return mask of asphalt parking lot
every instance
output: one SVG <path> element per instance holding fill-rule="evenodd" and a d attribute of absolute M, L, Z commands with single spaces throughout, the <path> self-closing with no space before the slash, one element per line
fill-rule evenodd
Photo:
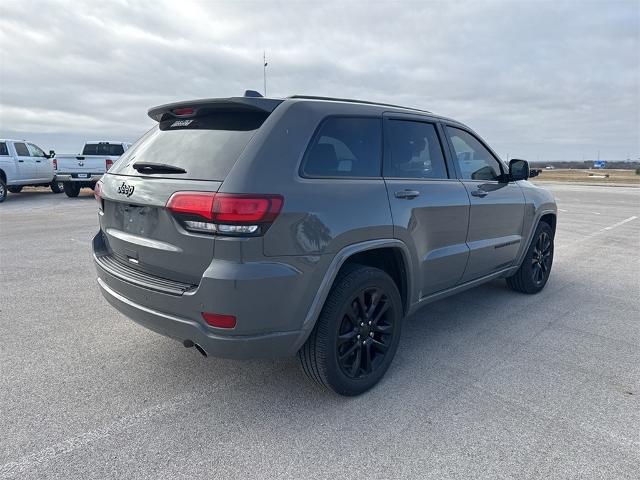
<path fill-rule="evenodd" d="M 96 204 L 88 188 L 76 199 L 35 190 L 10 195 L 0 208 L 0 478 L 217 478 L 221 479 L 342 478 L 638 478 L 640 443 L 640 188 L 551 184 L 560 208 L 553 273 L 545 291 L 534 297 L 511 292 L 500 280 L 430 305 L 406 320 L 399 353 L 381 385 L 359 398 L 341 398 L 308 383 L 294 359 L 242 362 L 205 358 L 193 350 L 139 327 L 109 306 L 98 293 L 89 243 L 97 228 Z"/>

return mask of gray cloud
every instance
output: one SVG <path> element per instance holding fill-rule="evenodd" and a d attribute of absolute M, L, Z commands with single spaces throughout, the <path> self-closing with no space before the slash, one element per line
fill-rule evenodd
<path fill-rule="evenodd" d="M 238 95 L 248 88 L 262 90 L 262 50 L 268 50 L 268 93 L 272 96 L 286 96 L 298 93 L 358 98 L 417 106 L 461 120 L 477 130 L 502 154 L 533 159 L 569 159 L 594 158 L 599 149 L 603 158 L 620 159 L 640 156 L 640 7 L 636 0 L 600 2 L 544 2 L 536 1 L 355 3 L 251 2 L 2 2 L 0 8 L 0 135 L 34 139 L 46 149 L 75 150 L 88 138 L 135 139 L 153 124 L 145 115 L 150 106 L 183 99 Z"/>

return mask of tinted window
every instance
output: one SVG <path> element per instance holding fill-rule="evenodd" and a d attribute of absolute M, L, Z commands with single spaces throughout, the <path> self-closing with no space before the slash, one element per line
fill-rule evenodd
<path fill-rule="evenodd" d="M 304 157 L 302 165 L 302 175 L 313 177 L 380 177 L 381 149 L 381 120 L 374 118 L 362 118 L 332 117 L 323 121 Z"/>
<path fill-rule="evenodd" d="M 502 172 L 499 161 L 471 134 L 463 130 L 452 127 L 446 127 L 455 153 L 457 163 L 461 172 L 463 179 L 484 180 L 497 180 Z"/>
<path fill-rule="evenodd" d="M 420 178 L 443 179 L 448 178 L 443 154 L 435 126 L 429 123 L 399 120 L 389 120 L 389 141 L 390 147 L 389 162 L 385 162 L 385 176 L 400 178 Z"/>
<path fill-rule="evenodd" d="M 35 145 L 31 144 L 27 144 L 27 146 L 32 157 L 46 157 L 46 154 L 40 148 Z"/>
<path fill-rule="evenodd" d="M 0 155 L 9 155 L 6 143 L 2 142 L 1 144 L 0 142 Z"/>
<path fill-rule="evenodd" d="M 186 170 L 186 174 L 164 174 L 155 176 L 209 180 L 224 180 L 226 176 L 250 140 L 266 118 L 268 114 L 230 112 L 184 120 L 172 119 L 166 120 L 151 130 L 130 148 L 125 153 L 113 166 L 109 173 L 136 176 L 141 175 L 131 166 L 135 162 L 146 162 L 166 164 L 179 167 Z"/>
<path fill-rule="evenodd" d="M 25 144 L 23 143 L 14 143 L 14 146 L 16 150 L 17 155 L 20 156 L 30 156 L 30 154 Z"/>
<path fill-rule="evenodd" d="M 119 156 L 124 153 L 124 149 L 122 145 L 105 143 L 100 143 L 96 144 L 87 144 L 84 146 L 82 154 L 84 155 Z"/>

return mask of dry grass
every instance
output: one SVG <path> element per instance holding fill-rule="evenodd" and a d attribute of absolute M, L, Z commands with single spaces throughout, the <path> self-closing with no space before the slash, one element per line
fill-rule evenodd
<path fill-rule="evenodd" d="M 532 179 L 532 181 L 553 181 L 566 182 L 601 183 L 605 184 L 612 183 L 640 184 L 640 175 L 636 174 L 634 170 L 628 170 L 606 169 L 601 170 L 573 169 L 556 169 L 552 170 L 542 170 L 539 176 Z"/>

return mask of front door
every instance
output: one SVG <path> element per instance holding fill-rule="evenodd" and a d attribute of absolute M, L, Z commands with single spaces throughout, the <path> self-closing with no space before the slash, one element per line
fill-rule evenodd
<path fill-rule="evenodd" d="M 38 180 L 42 181 L 53 180 L 53 170 L 51 162 L 47 157 L 44 151 L 34 144 L 28 143 L 27 146 L 32 157 L 35 161 L 36 167 L 36 173 Z"/>
<path fill-rule="evenodd" d="M 506 182 L 506 168 L 474 134 L 464 129 L 448 125 L 446 129 L 454 160 L 458 169 L 460 177 L 468 193 L 471 204 L 467 242 L 470 251 L 468 264 L 462 280 L 466 282 L 505 268 L 512 265 L 515 260 L 522 241 L 524 210 L 524 195 L 516 182 Z"/>
<path fill-rule="evenodd" d="M 444 140 L 439 133 L 437 125 L 420 117 L 393 115 L 385 116 L 384 125 L 385 135 L 384 174 L 394 225 L 394 236 L 404 241 L 411 251 L 414 263 L 420 267 L 415 277 L 418 284 L 418 299 L 453 286 L 460 282 L 467 262 L 469 250 L 466 243 L 469 214 L 469 200 L 464 186 L 449 169 L 443 151 Z"/>

